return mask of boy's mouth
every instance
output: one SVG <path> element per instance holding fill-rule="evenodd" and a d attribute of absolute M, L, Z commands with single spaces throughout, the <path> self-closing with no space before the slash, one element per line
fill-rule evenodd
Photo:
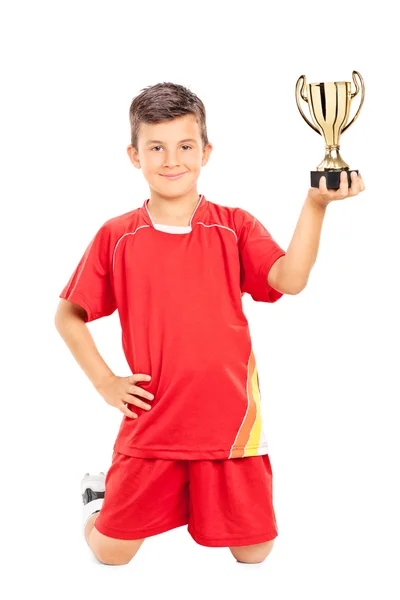
<path fill-rule="evenodd" d="M 178 178 L 182 176 L 182 175 L 186 173 L 187 172 L 184 172 L 173 175 L 170 175 L 162 174 L 162 176 L 168 179 L 169 179 L 173 180 Z"/>

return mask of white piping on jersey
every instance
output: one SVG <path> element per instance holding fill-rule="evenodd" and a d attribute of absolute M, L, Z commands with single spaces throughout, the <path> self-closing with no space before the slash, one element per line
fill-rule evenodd
<path fill-rule="evenodd" d="M 155 229 L 168 233 L 175 234 L 188 233 L 192 231 L 192 228 L 189 226 L 176 226 L 172 225 L 158 224 L 154 223 Z M 212 227 L 216 226 L 219 227 L 224 228 L 230 231 L 234 234 L 237 242 L 237 236 L 235 231 L 225 226 L 218 224 L 206 224 L 202 222 L 198 222 L 196 223 L 202 225 L 205 227 Z"/>
<path fill-rule="evenodd" d="M 134 232 L 129 232 L 124 234 L 118 241 L 114 249 L 113 256 L 112 265 L 112 269 L 114 273 L 115 256 L 117 248 L 119 244 L 124 237 L 128 235 L 135 235 L 138 230 L 142 228 L 150 228 L 150 225 L 141 225 L 143 226 L 139 226 Z"/>
<path fill-rule="evenodd" d="M 234 235 L 237 242 L 237 237 L 236 232 L 228 227 L 220 225 L 221 224 L 211 224 L 207 225 L 202 222 L 197 222 L 197 224 L 200 224 L 206 227 L 212 227 L 216 226 L 219 227 L 224 228 L 232 232 Z"/>
<path fill-rule="evenodd" d="M 203 193 L 199 198 L 198 202 L 196 206 L 190 219 L 190 222 L 188 227 L 191 227 L 192 223 L 192 220 L 198 208 L 203 197 Z M 150 214 L 148 210 L 147 205 L 148 201 L 146 201 L 145 204 L 145 208 L 154 227 L 154 223 Z"/>
<path fill-rule="evenodd" d="M 142 228 L 150 228 L 150 225 L 142 225 L 137 228 L 134 232 L 129 232 L 124 234 L 118 241 L 113 252 L 112 269 L 114 271 L 115 260 L 115 256 L 117 248 L 119 244 L 124 237 L 128 235 L 135 235 L 138 230 Z M 156 226 L 155 225 L 155 229 L 169 233 L 176 234 L 187 233 L 193 230 L 189 227 L 181 226 L 177 226 L 177 228 L 184 229 L 188 231 L 166 231 Z M 237 237 L 236 232 L 228 227 L 217 224 L 213 224 L 207 225 L 201 222 L 196 223 L 208 228 L 213 226 L 224 228 L 233 233 L 237 242 Z M 162 225 L 165 227 L 174 227 L 172 226 Z"/>

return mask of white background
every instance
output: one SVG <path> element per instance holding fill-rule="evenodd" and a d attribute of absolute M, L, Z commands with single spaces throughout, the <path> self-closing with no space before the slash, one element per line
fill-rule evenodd
<path fill-rule="evenodd" d="M 398 231 L 399 206 L 398 165 L 399 118 L 398 31 L 392 3 L 338 2 L 154 2 L 70 2 L 4 2 L 0 13 L 1 79 L 2 406 L 1 421 L 3 503 L 1 530 L 7 598 L 37 597 L 156 598 L 230 598 L 307 599 L 399 598 L 399 402 Z M 341 138 L 342 155 L 352 168 L 360 169 L 368 189 L 360 196 L 328 206 L 318 258 L 305 291 L 270 305 L 243 298 L 258 363 L 264 417 L 274 477 L 274 500 L 279 532 L 272 552 L 262 565 L 238 565 L 227 549 L 198 546 L 183 527 L 147 540 L 127 567 L 103 566 L 94 559 L 82 536 L 80 480 L 85 471 L 107 470 L 122 414 L 105 404 L 85 377 L 53 326 L 59 295 L 96 230 L 109 218 L 141 206 L 149 191 L 141 172 L 131 166 L 125 151 L 130 139 L 128 112 L 131 99 L 147 86 L 166 80 L 186 85 L 206 103 L 209 140 L 215 147 L 197 185 L 211 202 L 244 208 L 256 216 L 286 250 L 308 189 L 309 174 L 323 158 L 323 140 L 302 121 L 294 99 L 295 82 L 302 73 L 311 81 L 351 80 L 352 69 L 360 70 L 366 85 L 366 100 L 358 121 Z M 117 375 L 129 375 L 121 347 L 118 315 L 88 325 L 102 355 Z"/>

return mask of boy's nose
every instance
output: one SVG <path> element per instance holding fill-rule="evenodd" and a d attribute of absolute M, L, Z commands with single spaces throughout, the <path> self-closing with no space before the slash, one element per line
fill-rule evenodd
<path fill-rule="evenodd" d="M 179 162 L 177 157 L 175 153 L 173 152 L 171 152 L 166 154 L 165 165 L 171 167 L 175 167 L 179 165 Z"/>

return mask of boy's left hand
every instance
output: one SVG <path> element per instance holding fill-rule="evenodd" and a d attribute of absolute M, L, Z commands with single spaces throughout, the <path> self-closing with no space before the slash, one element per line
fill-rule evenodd
<path fill-rule="evenodd" d="M 313 202 L 322 207 L 326 207 L 331 202 L 337 200 L 342 200 L 348 197 L 352 197 L 357 195 L 365 189 L 365 186 L 361 176 L 354 172 L 351 172 L 351 188 L 348 187 L 348 182 L 347 173 L 343 171 L 340 178 L 340 187 L 336 190 L 328 190 L 326 186 L 326 177 L 321 177 L 319 184 L 319 188 L 309 188 L 308 196 Z"/>

